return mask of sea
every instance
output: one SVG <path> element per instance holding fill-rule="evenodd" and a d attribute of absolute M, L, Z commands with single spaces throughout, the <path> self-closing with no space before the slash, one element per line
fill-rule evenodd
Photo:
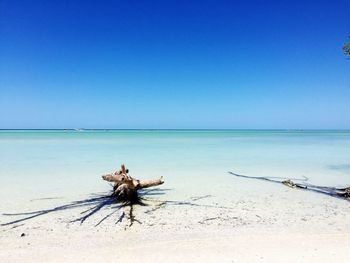
<path fill-rule="evenodd" d="M 130 171 L 130 175 L 139 179 L 149 179 L 163 176 L 165 181 L 161 187 L 172 190 L 173 197 L 180 198 L 188 193 L 204 194 L 215 187 L 237 183 L 229 172 L 258 177 L 299 178 L 308 178 L 308 182 L 317 185 L 340 187 L 350 185 L 350 131 L 346 130 L 146 130 L 0 130 L 0 200 L 17 200 L 23 202 L 34 199 L 68 196 L 74 197 L 80 195 L 110 191 L 111 186 L 101 179 L 101 175 L 118 170 L 121 164 L 125 164 Z M 251 183 L 262 184 L 258 180 Z"/>

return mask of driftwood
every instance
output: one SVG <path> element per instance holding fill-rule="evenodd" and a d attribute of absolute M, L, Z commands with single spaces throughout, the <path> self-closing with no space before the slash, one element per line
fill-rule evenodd
<path fill-rule="evenodd" d="M 146 201 L 158 203 L 156 201 L 145 197 L 148 196 L 152 196 L 161 195 L 169 189 L 158 189 L 160 188 L 144 189 L 163 184 L 164 182 L 163 178 L 148 180 L 138 180 L 131 177 L 128 170 L 122 164 L 121 170 L 111 174 L 103 175 L 102 178 L 107 181 L 113 183 L 113 188 L 112 193 L 98 195 L 87 199 L 79 200 L 73 202 L 48 209 L 19 213 L 5 213 L 4 216 L 9 216 L 22 217 L 6 223 L 1 223 L 0 226 L 7 226 L 14 225 L 15 228 L 22 225 L 17 225 L 31 219 L 62 210 L 67 210 L 77 208 L 82 208 L 87 207 L 87 209 L 81 212 L 81 216 L 69 222 L 72 223 L 79 222 L 82 224 L 96 213 L 107 208 L 111 208 L 111 212 L 104 216 L 95 226 L 99 225 L 104 221 L 119 211 L 119 214 L 115 223 L 116 224 L 121 223 L 124 219 L 128 219 L 130 222 L 128 226 L 131 227 L 135 221 L 141 224 L 139 220 L 135 218 L 134 212 L 134 205 L 148 206 L 149 205 Z M 169 201 L 169 204 L 178 205 L 182 205 L 181 201 L 177 203 Z M 165 203 L 161 202 L 162 203 L 154 205 L 157 207 L 163 207 Z M 121 211 L 122 208 L 126 208 L 126 211 Z M 188 205 L 191 203 L 183 203 L 183 205 Z M 55 199 L 53 198 L 43 198 L 46 199 Z"/>
<path fill-rule="evenodd" d="M 138 194 L 138 198 L 135 200 L 119 202 L 110 192 L 103 194 L 91 194 L 91 197 L 86 199 L 78 200 L 61 205 L 46 209 L 28 212 L 12 213 L 3 213 L 2 216 L 15 217 L 16 219 L 8 222 L 0 223 L 0 227 L 12 226 L 12 229 L 23 225 L 29 220 L 49 214 L 61 211 L 83 208 L 85 209 L 79 213 L 79 217 L 69 221 L 68 223 L 74 223 L 78 222 L 82 225 L 89 218 L 103 210 L 110 212 L 94 225 L 97 227 L 104 221 L 114 215 L 119 212 L 115 220 L 115 225 L 127 220 L 129 221 L 128 227 L 131 227 L 134 222 L 141 224 L 139 220 L 135 218 L 133 207 L 135 205 L 139 205 L 144 207 L 149 206 L 154 206 L 155 208 L 148 211 L 145 213 L 150 213 L 159 207 L 163 207 L 166 203 L 157 201 L 157 199 L 149 198 L 163 194 L 170 189 L 151 188 L 153 189 L 140 190 Z M 171 205 L 190 205 L 190 203 L 182 203 L 173 201 L 169 201 Z M 42 198 L 40 199 L 34 199 L 30 201 L 36 201 L 48 199 L 58 199 L 56 198 Z"/>
<path fill-rule="evenodd" d="M 262 177 L 250 176 L 228 172 L 232 175 L 243 178 L 262 180 L 271 182 L 276 183 L 281 183 L 286 186 L 293 188 L 297 188 L 301 189 L 315 192 L 343 199 L 350 201 L 350 187 L 339 188 L 333 187 L 320 186 L 307 183 L 308 179 L 309 178 L 305 177 L 302 179 L 291 179 L 276 177 Z"/>
<path fill-rule="evenodd" d="M 4 222 L 0 223 L 0 227 L 10 227 L 15 228 L 25 226 L 26 221 L 53 213 L 73 209 L 83 209 L 77 218 L 72 219 L 67 223 L 78 223 L 82 224 L 88 220 L 92 219 L 94 215 L 101 212 L 102 218 L 94 223 L 95 227 L 99 226 L 108 219 L 116 224 L 125 224 L 125 228 L 130 227 L 135 223 L 141 224 L 145 223 L 135 216 L 134 211 L 134 206 L 151 207 L 143 212 L 148 215 L 169 206 L 178 206 L 201 207 L 208 209 L 217 209 L 234 210 L 233 207 L 220 206 L 217 204 L 202 204 L 196 202 L 212 197 L 211 195 L 195 196 L 185 200 L 162 200 L 154 197 L 162 195 L 172 189 L 162 189 L 155 187 L 164 183 L 163 178 L 148 180 L 138 180 L 130 176 L 128 171 L 123 164 L 121 170 L 113 173 L 101 176 L 105 181 L 113 183 L 113 188 L 111 192 L 100 194 L 93 194 L 91 198 L 78 200 L 61 205 L 46 209 L 34 211 L 15 213 L 5 213 L 1 215 L 15 218 L 8 222 Z M 215 221 L 224 221 L 230 219 L 219 217 L 205 218 L 197 222 L 200 224 L 208 224 Z M 43 198 L 31 200 L 32 201 L 51 199 L 58 199 L 55 197 Z M 150 186 L 155 188 L 148 189 Z M 151 226 L 154 224 L 147 224 Z"/>
<path fill-rule="evenodd" d="M 113 188 L 113 196 L 119 200 L 126 201 L 131 201 L 137 199 L 137 190 L 147 188 L 160 185 L 164 183 L 163 176 L 158 179 L 144 180 L 139 180 L 134 178 L 129 175 L 129 171 L 124 164 L 121 166 L 121 170 L 117 171 L 113 173 L 102 176 L 103 180 L 114 183 Z"/>

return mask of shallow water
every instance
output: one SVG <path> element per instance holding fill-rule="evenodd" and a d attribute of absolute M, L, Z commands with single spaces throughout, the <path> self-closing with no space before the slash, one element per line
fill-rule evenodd
<path fill-rule="evenodd" d="M 12 200 L 26 200 L 45 197 L 73 196 L 110 190 L 109 186 L 100 179 L 100 175 L 118 169 L 121 163 L 125 163 L 130 170 L 132 176 L 139 178 L 150 178 L 164 176 L 166 181 L 164 188 L 172 189 L 170 196 L 177 198 L 185 197 L 190 193 L 204 194 L 222 183 L 230 184 L 232 177 L 226 172 L 230 171 L 255 176 L 271 176 L 300 178 L 307 175 L 310 183 L 332 186 L 350 185 L 350 131 L 307 131 L 253 130 L 112 130 L 105 131 L 21 130 L 1 130 L 0 135 L 0 172 L 1 198 L 6 200 L 10 195 Z M 251 183 L 260 184 L 259 180 Z"/>

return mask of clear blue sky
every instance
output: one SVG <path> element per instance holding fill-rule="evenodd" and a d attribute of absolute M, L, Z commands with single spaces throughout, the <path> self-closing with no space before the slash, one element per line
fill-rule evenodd
<path fill-rule="evenodd" d="M 92 1 L 56 0 L 30 1 L 0 0 L 0 128 L 59 128 L 74 127 L 97 128 L 305 128 L 350 128 L 350 60 L 346 59 L 341 48 L 350 33 L 350 1 L 262 1 L 179 1 L 121 1 Z"/>

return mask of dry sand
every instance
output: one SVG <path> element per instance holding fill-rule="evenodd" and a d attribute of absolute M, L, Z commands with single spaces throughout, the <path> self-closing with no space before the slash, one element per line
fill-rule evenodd
<path fill-rule="evenodd" d="M 279 185 L 234 179 L 232 184 L 219 183 L 212 192 L 209 187 L 203 191 L 205 195 L 198 196 L 189 192 L 181 199 L 175 190 L 166 192 L 162 195 L 148 196 L 147 206 L 135 206 L 133 213 L 137 220 L 130 227 L 129 208 L 123 208 L 108 218 L 99 225 L 95 226 L 102 218 L 112 212 L 114 208 L 110 206 L 105 207 L 86 220 L 83 224 L 69 222 L 79 217 L 86 207 L 63 210 L 50 213 L 22 222 L 0 228 L 0 262 L 145 262 L 337 262 L 345 262 L 350 256 L 350 202 L 318 194 L 292 189 Z M 22 212 L 53 207 L 69 203 L 73 198 L 47 199 L 19 203 L 8 200 L 1 205 L 1 212 Z M 1 216 L 1 223 L 20 218 L 20 216 Z M 177 200 L 181 203 L 169 203 L 159 206 L 161 200 Z M 116 224 L 117 219 L 125 212 L 123 221 Z M 77 199 L 84 199 L 88 196 L 81 196 Z"/>

